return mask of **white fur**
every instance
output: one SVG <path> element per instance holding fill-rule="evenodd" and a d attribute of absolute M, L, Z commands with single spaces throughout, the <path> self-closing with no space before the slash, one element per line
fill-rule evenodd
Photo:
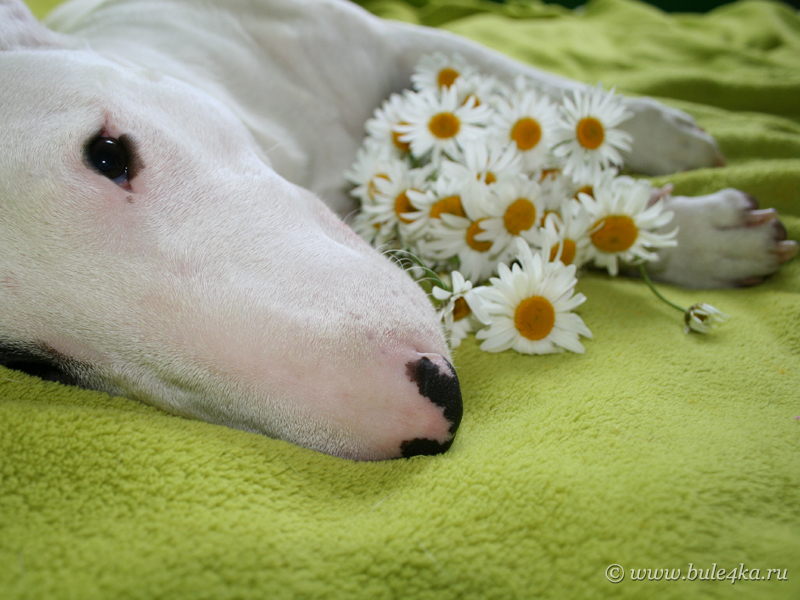
<path fill-rule="evenodd" d="M 146 67 L 187 82 L 222 102 L 243 121 L 266 152 L 275 170 L 287 179 L 318 194 L 340 214 L 352 211 L 354 201 L 347 196 L 343 176 L 364 136 L 364 123 L 384 98 L 409 86 L 411 71 L 421 56 L 432 52 L 459 53 L 482 71 L 509 80 L 521 72 L 535 80 L 542 91 L 560 100 L 562 93 L 582 85 L 535 69 L 447 32 L 378 19 L 347 0 L 223 0 L 215 4 L 188 0 L 78 0 L 59 7 L 47 21 L 54 29 L 88 40 L 93 50 L 122 64 Z M 636 144 L 625 160 L 633 171 L 660 174 L 718 164 L 722 158 L 712 138 L 697 128 L 690 116 L 647 99 L 629 100 L 629 109 L 636 115 L 625 125 L 635 136 Z"/>
<path fill-rule="evenodd" d="M 785 235 L 774 210 L 758 210 L 754 199 L 735 189 L 727 189 L 701 197 L 669 196 L 667 206 L 676 213 L 673 221 L 666 229 L 679 227 L 678 247 L 659 251 L 659 261 L 648 268 L 656 279 L 690 288 L 720 288 L 759 283 L 767 276 L 777 271 L 781 265 L 797 253 L 797 244 L 793 241 L 782 241 Z"/>
<path fill-rule="evenodd" d="M 363 459 L 398 457 L 401 442 L 418 437 L 446 443 L 453 437 L 441 408 L 426 399 L 406 373 L 408 362 L 427 356 L 447 377 L 449 354 L 433 308 L 411 279 L 359 239 L 337 218 L 353 209 L 342 177 L 363 137 L 363 124 L 382 99 L 408 85 L 411 69 L 421 55 L 432 51 L 457 52 L 483 70 L 508 79 L 521 71 L 534 78 L 545 92 L 556 95 L 580 85 L 540 72 L 444 32 L 379 20 L 344 0 L 226 0 L 215 4 L 193 0 L 78 0 L 59 7 L 47 22 L 57 35 L 37 24 L 18 0 L 0 0 L 0 259 L 0 342 L 68 357 L 74 373 L 85 385 L 136 398 L 178 414 L 263 433 L 335 455 Z M 628 159 L 633 169 L 655 173 L 717 164 L 721 158 L 712 139 L 695 127 L 690 117 L 644 99 L 630 101 L 637 144 Z M 90 169 L 83 158 L 86 141 L 99 134 L 130 137 L 142 164 L 127 190 Z M 698 205 L 676 201 L 671 208 L 690 221 Z M 713 243 L 722 252 L 734 243 L 721 238 Z"/>

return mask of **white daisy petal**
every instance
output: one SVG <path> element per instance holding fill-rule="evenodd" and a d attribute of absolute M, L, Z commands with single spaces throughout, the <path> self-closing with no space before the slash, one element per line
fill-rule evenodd
<path fill-rule="evenodd" d="M 461 78 L 469 78 L 475 74 L 475 69 L 466 63 L 462 57 L 458 55 L 450 57 L 440 53 L 435 53 L 423 57 L 417 65 L 411 78 L 414 88 L 419 91 L 432 91 L 437 92 L 443 87 L 449 87 L 455 83 Z"/>
<path fill-rule="evenodd" d="M 614 128 L 631 116 L 624 108 L 624 99 L 614 96 L 613 90 L 606 93 L 599 84 L 597 87 L 574 92 L 572 101 L 568 96 L 564 99 L 559 123 L 554 133 L 554 155 L 564 160 L 564 173 L 576 179 L 591 179 L 597 177 L 603 169 L 622 164 L 620 150 L 629 151 L 632 137 L 628 133 Z"/>
<path fill-rule="evenodd" d="M 456 347 L 472 331 L 484 350 L 498 352 L 511 348 L 522 353 L 584 352 L 581 337 L 591 338 L 591 331 L 575 312 L 587 299 L 575 290 L 577 269 L 589 261 L 615 275 L 623 264 L 657 260 L 657 250 L 675 244 L 676 230 L 665 233 L 673 216 L 661 200 L 652 204 L 650 182 L 618 176 L 616 168 L 631 145 L 631 137 L 618 126 L 630 117 L 622 98 L 598 86 L 563 98 L 559 107 L 540 94 L 521 76 L 510 86 L 479 74 L 461 58 L 435 54 L 422 59 L 412 75 L 414 90 L 391 95 L 366 124 L 368 136 L 347 176 L 362 207 L 351 225 L 369 243 L 410 250 L 443 279 L 442 287 L 432 286 L 431 296 L 451 347 Z M 413 277 L 424 277 L 421 267 L 408 269 Z"/>
<path fill-rule="evenodd" d="M 436 160 L 444 153 L 451 156 L 456 155 L 462 145 L 481 136 L 483 130 L 478 126 L 486 121 L 491 112 L 487 106 L 476 107 L 473 102 L 459 106 L 456 88 L 443 88 L 440 93 L 428 90 L 408 95 L 408 100 L 399 115 L 401 123 L 395 126 L 400 141 L 409 143 L 413 156 L 421 158 L 430 153 Z"/>
<path fill-rule="evenodd" d="M 616 177 L 606 184 L 595 188 L 593 198 L 585 194 L 579 194 L 579 200 L 590 216 L 591 226 L 589 232 L 590 243 L 587 247 L 587 260 L 594 260 L 595 265 L 606 268 L 613 277 L 618 274 L 620 261 L 634 264 L 638 262 L 655 260 L 658 256 L 653 252 L 659 248 L 674 246 L 677 229 L 666 233 L 657 233 L 654 229 L 664 227 L 673 215 L 662 216 L 670 211 L 663 211 L 664 203 L 658 202 L 648 208 L 647 204 L 652 193 L 652 185 L 646 180 L 634 180 L 628 177 Z"/>

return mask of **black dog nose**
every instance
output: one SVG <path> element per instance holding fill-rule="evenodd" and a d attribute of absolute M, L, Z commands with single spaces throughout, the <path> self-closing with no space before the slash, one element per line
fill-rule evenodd
<path fill-rule="evenodd" d="M 463 415 L 463 407 L 458 379 L 454 368 L 448 361 L 436 354 L 436 362 L 425 356 L 415 361 L 409 361 L 406 372 L 411 381 L 417 385 L 421 395 L 443 409 L 444 417 L 449 424 L 450 438 L 443 442 L 431 439 L 417 438 L 402 442 L 400 449 L 403 457 L 407 458 L 418 455 L 433 455 L 443 453 L 450 447 Z"/>

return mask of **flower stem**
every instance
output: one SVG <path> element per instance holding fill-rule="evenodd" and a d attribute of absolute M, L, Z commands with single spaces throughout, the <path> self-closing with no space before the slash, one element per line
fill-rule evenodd
<path fill-rule="evenodd" d="M 655 287 L 649 276 L 646 271 L 644 263 L 639 263 L 639 269 L 640 273 L 643 279 L 656 296 L 670 306 L 682 312 L 682 313 L 686 313 L 687 309 L 680 306 L 672 302 L 664 297 Z"/>

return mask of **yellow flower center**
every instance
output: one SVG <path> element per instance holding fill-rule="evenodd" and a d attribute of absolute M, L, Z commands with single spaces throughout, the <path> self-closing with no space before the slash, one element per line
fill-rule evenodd
<path fill-rule="evenodd" d="M 577 190 L 575 194 L 575 198 L 577 198 L 579 194 L 583 193 L 593 198 L 594 198 L 593 190 L 593 186 L 589 185 L 586 185 Z"/>
<path fill-rule="evenodd" d="M 534 225 L 536 216 L 536 208 L 530 201 L 524 198 L 518 198 L 506 210 L 504 216 L 504 225 L 507 231 L 512 235 L 518 236 L 521 231 L 525 231 L 529 229 Z"/>
<path fill-rule="evenodd" d="M 514 321 L 515 326 L 519 333 L 526 338 L 534 341 L 543 339 L 549 335 L 555 324 L 555 311 L 552 305 L 546 298 L 539 296 L 533 296 L 523 300 L 515 310 Z"/>
<path fill-rule="evenodd" d="M 400 215 L 406 213 L 415 212 L 417 209 L 413 206 L 408 197 L 405 190 L 396 197 L 394 205 L 394 210 L 400 221 L 407 223 L 413 222 L 413 219 L 409 219 Z"/>
<path fill-rule="evenodd" d="M 511 139 L 516 143 L 519 150 L 526 151 L 535 147 L 540 141 L 542 133 L 541 127 L 537 121 L 529 117 L 525 117 L 517 121 L 512 128 L 510 135 Z"/>
<path fill-rule="evenodd" d="M 624 252 L 632 246 L 638 237 L 638 230 L 632 218 L 626 215 L 610 215 L 596 222 L 592 228 L 595 232 L 591 234 L 591 240 L 595 247 L 604 252 L 609 253 L 615 253 Z"/>
<path fill-rule="evenodd" d="M 439 71 L 437 78 L 437 82 L 439 87 L 450 87 L 455 81 L 459 76 L 458 71 L 449 67 L 446 67 Z"/>
<path fill-rule="evenodd" d="M 466 237 L 467 244 L 473 249 L 479 252 L 486 252 L 490 250 L 492 246 L 492 241 L 480 241 L 475 239 L 475 236 L 483 232 L 484 231 L 480 225 L 480 224 L 484 219 L 479 219 L 471 224 L 467 230 Z"/>
<path fill-rule="evenodd" d="M 462 217 L 466 217 L 466 215 L 462 205 L 460 196 L 454 195 L 442 199 L 436 202 L 431 208 L 430 214 L 431 218 L 439 218 L 442 213 L 447 213 Z"/>
<path fill-rule="evenodd" d="M 394 146 L 404 153 L 410 152 L 410 142 L 406 142 L 399 140 L 400 136 L 405 134 L 392 130 L 392 139 Z M 406 125 L 406 123 L 399 123 L 399 125 Z"/>
<path fill-rule="evenodd" d="M 472 312 L 467 302 L 463 297 L 459 297 L 454 301 L 453 315 L 454 321 L 458 321 L 466 317 Z"/>
<path fill-rule="evenodd" d="M 565 266 L 573 263 L 576 253 L 576 243 L 570 239 L 564 239 L 562 243 L 562 250 L 560 260 Z M 554 263 L 558 252 L 559 246 L 555 245 L 551 250 L 549 261 Z"/>
<path fill-rule="evenodd" d="M 460 121 L 453 113 L 447 112 L 435 114 L 430 120 L 428 126 L 431 133 L 438 138 L 443 139 L 451 138 L 458 134 L 460 127 Z"/>
<path fill-rule="evenodd" d="M 596 149 L 602 145 L 605 136 L 604 131 L 604 127 L 600 121 L 592 117 L 585 117 L 577 124 L 576 131 L 578 142 L 584 147 L 591 150 Z"/>

